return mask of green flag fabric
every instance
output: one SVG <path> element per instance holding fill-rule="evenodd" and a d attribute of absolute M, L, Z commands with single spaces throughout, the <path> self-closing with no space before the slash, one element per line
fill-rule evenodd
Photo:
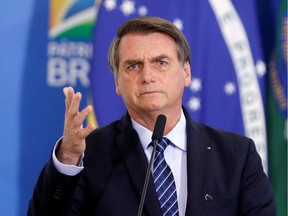
<path fill-rule="evenodd" d="M 271 58 L 271 61 L 269 65 L 269 81 L 268 104 L 268 120 L 267 124 L 268 138 L 269 172 L 269 177 L 272 183 L 275 195 L 275 199 L 277 204 L 277 216 L 287 216 L 287 33 L 288 29 L 287 12 L 287 0 L 282 0 L 278 16 L 278 21 L 275 50 Z"/>

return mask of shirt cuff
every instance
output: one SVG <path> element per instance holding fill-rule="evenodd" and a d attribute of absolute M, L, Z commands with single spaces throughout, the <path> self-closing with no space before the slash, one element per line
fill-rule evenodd
<path fill-rule="evenodd" d="M 70 176 L 74 176 L 78 174 L 84 169 L 83 163 L 84 153 L 81 157 L 78 162 L 79 166 L 71 165 L 64 164 L 59 161 L 56 156 L 56 151 L 58 148 L 62 140 L 62 136 L 57 142 L 54 147 L 52 154 L 52 158 L 54 166 L 56 167 L 57 171 L 63 174 Z"/>

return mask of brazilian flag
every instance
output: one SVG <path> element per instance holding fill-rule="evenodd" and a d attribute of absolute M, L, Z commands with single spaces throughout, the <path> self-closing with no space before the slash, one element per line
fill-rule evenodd
<path fill-rule="evenodd" d="M 268 105 L 268 144 L 269 166 L 269 175 L 274 191 L 279 216 L 287 216 L 287 32 L 288 28 L 287 11 L 287 0 L 282 0 L 278 16 L 278 22 L 276 39 L 275 50 L 271 58 L 271 61 L 269 67 L 269 78 Z"/>

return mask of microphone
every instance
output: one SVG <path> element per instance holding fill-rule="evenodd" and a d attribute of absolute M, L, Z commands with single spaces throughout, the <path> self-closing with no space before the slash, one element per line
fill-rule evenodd
<path fill-rule="evenodd" d="M 155 125 L 154 130 L 152 136 L 152 141 L 155 142 L 155 139 L 157 143 L 161 141 L 162 140 L 165 127 L 166 121 L 166 116 L 162 114 L 158 115 Z"/>
<path fill-rule="evenodd" d="M 147 170 L 144 185 L 142 191 L 142 193 L 141 200 L 139 205 L 138 212 L 137 216 L 141 216 L 146 195 L 147 189 L 148 184 L 152 166 L 155 156 L 156 147 L 158 143 L 162 140 L 166 122 L 166 116 L 162 114 L 161 114 L 159 115 L 158 115 L 154 128 L 153 135 L 152 133 L 153 148 L 151 156 Z"/>

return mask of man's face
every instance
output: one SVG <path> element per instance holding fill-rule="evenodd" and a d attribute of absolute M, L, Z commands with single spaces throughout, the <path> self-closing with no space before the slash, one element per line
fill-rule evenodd
<path fill-rule="evenodd" d="M 185 87 L 189 85 L 191 80 L 190 66 L 188 62 L 183 66 L 179 61 L 174 39 L 167 35 L 162 33 L 152 33 L 148 34 L 128 34 L 123 37 L 119 45 L 119 66 L 118 75 L 115 77 L 116 89 L 117 94 L 122 96 L 124 102 L 131 116 L 134 114 L 139 115 L 144 112 L 163 111 L 163 113 L 178 109 L 182 104 L 182 95 Z"/>

